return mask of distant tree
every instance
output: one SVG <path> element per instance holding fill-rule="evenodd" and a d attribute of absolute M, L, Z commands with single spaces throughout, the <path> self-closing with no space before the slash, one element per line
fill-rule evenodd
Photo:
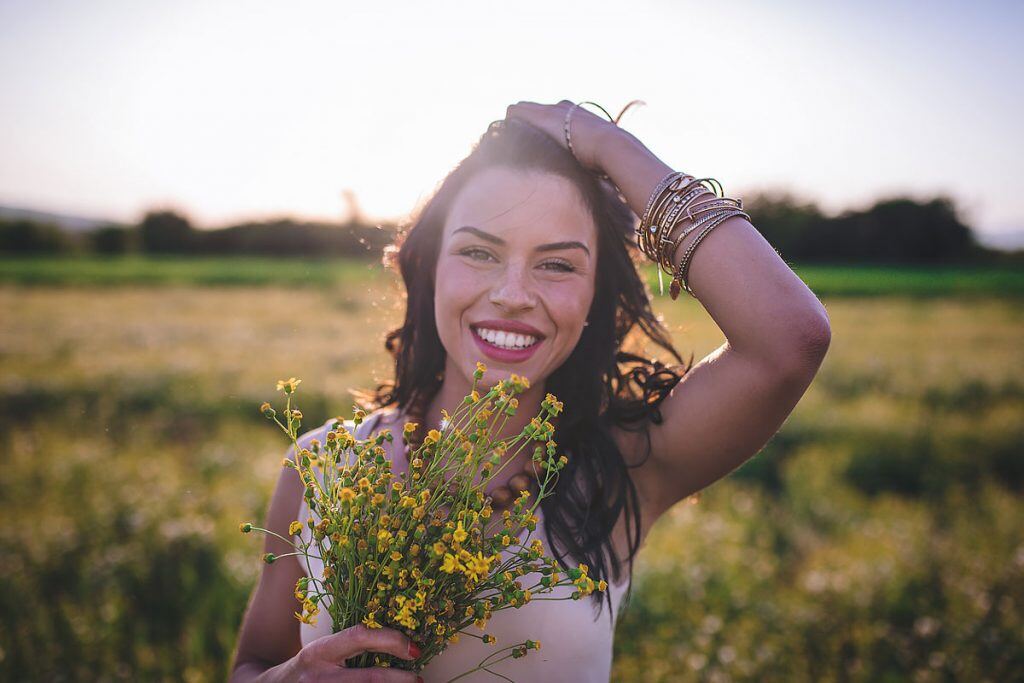
<path fill-rule="evenodd" d="M 751 220 L 764 237 L 780 254 L 786 260 L 804 260 L 812 256 L 808 248 L 808 235 L 817 230 L 826 218 L 817 205 L 813 202 L 799 199 L 789 192 L 762 192 L 743 196 L 744 210 L 751 216 Z"/>
<path fill-rule="evenodd" d="M 72 249 L 73 245 L 69 237 L 57 225 L 37 222 L 25 219 L 18 219 L 10 221 L 0 219 L 0 252 L 24 254 L 50 254 L 68 251 Z"/>
<path fill-rule="evenodd" d="M 116 225 L 107 225 L 95 229 L 88 234 L 89 240 L 92 251 L 99 254 L 123 254 L 137 250 L 138 231 L 134 228 Z"/>
<path fill-rule="evenodd" d="M 962 261 L 968 260 L 982 251 L 969 227 L 962 223 L 957 214 L 954 202 L 947 197 L 939 197 L 923 203 L 903 197 L 881 199 L 865 211 L 847 211 L 823 224 L 821 229 L 810 235 L 809 251 L 817 257 L 833 261 L 845 261 L 891 263 L 928 263 Z"/>
<path fill-rule="evenodd" d="M 214 230 L 198 231 L 197 244 L 203 253 L 216 254 L 237 254 L 328 257 L 345 256 L 379 258 L 385 246 L 394 239 L 394 231 L 391 227 L 361 225 L 348 223 L 342 225 L 304 222 L 296 222 L 290 219 L 278 219 L 259 223 L 246 223 Z"/>
<path fill-rule="evenodd" d="M 848 210 L 836 216 L 825 216 L 814 203 L 799 200 L 789 193 L 759 193 L 744 197 L 744 207 L 756 227 L 787 261 L 819 261 L 857 263 L 921 263 L 962 262 L 991 257 L 991 252 L 978 243 L 970 227 L 962 222 L 952 199 L 942 196 L 923 202 L 904 197 L 882 198 L 866 209 Z"/>
<path fill-rule="evenodd" d="M 196 239 L 195 232 L 188 219 L 173 211 L 152 211 L 147 213 L 139 226 L 139 236 L 143 251 L 150 253 L 188 253 L 194 250 Z"/>

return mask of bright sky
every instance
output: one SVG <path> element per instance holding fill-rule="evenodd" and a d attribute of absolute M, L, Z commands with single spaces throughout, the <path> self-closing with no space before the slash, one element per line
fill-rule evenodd
<path fill-rule="evenodd" d="M 863 206 L 878 197 L 903 192 L 922 199 L 947 192 L 957 199 L 968 221 L 985 232 L 1024 229 L 1024 174 L 1022 168 L 1024 2 L 727 2 L 553 0 L 392 2 L 166 1 L 0 0 L 0 204 L 133 222 L 154 206 L 174 205 L 203 227 L 272 215 L 344 219 L 344 189 L 354 191 L 367 215 L 381 219 L 404 217 L 428 196 L 492 121 L 516 101 L 596 100 L 614 115 L 631 99 L 644 99 L 620 123 L 677 170 L 718 178 L 729 197 L 759 188 L 789 189 L 832 210 Z"/>

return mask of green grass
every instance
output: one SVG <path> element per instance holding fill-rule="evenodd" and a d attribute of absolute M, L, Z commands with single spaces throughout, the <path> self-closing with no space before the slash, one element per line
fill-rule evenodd
<path fill-rule="evenodd" d="M 138 256 L 114 257 L 9 257 L 0 257 L 0 282 L 29 286 L 154 286 L 177 285 L 213 286 L 269 286 L 329 288 L 361 282 L 392 278 L 376 260 L 348 258 L 321 259 L 245 257 L 160 257 Z M 1007 267 L 929 266 L 842 266 L 789 264 L 819 297 L 851 297 L 906 296 L 918 298 L 950 297 L 987 297 L 1016 298 L 1024 296 L 1024 268 Z M 665 277 L 665 294 L 659 294 L 657 269 L 650 264 L 643 272 L 656 296 L 667 298 L 669 277 Z"/>
<path fill-rule="evenodd" d="M 1024 296 L 1024 268 L 961 266 L 882 266 L 810 265 L 788 264 L 818 297 L 856 297 L 899 296 L 921 298 L 949 297 L 954 296 L 1015 298 Z M 657 269 L 651 264 L 645 273 L 653 293 L 659 294 Z M 670 276 L 664 275 L 664 297 L 668 296 Z"/>
<path fill-rule="evenodd" d="M 32 286 L 38 285 L 47 286 L 162 286 L 167 285 L 329 287 L 378 278 L 384 275 L 383 268 L 373 261 L 365 259 L 322 259 L 247 257 L 175 257 L 128 256 L 124 257 L 54 257 L 0 258 L 0 282 Z"/>

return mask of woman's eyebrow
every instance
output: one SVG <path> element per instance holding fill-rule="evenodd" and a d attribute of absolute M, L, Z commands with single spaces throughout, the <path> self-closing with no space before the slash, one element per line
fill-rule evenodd
<path fill-rule="evenodd" d="M 550 251 L 573 248 L 577 248 L 581 249 L 590 257 L 590 251 L 586 245 L 578 241 L 561 241 L 540 245 L 535 247 L 535 251 Z M 452 235 L 465 231 L 476 235 L 482 239 L 497 244 L 504 245 L 505 241 L 499 237 L 493 234 L 472 226 L 463 226 L 453 231 Z"/>

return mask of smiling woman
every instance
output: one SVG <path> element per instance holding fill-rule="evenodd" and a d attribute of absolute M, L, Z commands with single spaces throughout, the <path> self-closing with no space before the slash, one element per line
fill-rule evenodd
<path fill-rule="evenodd" d="M 514 371 L 529 378 L 547 378 L 561 365 L 579 342 L 594 295 L 594 272 L 589 244 L 596 244 L 597 228 L 572 182 L 553 173 L 494 167 L 475 175 L 458 193 L 441 236 L 442 242 L 435 277 L 435 315 L 439 337 L 447 353 L 445 372 L 469 376 L 481 354 L 493 362 L 492 382 L 500 373 Z M 450 388 L 457 391 L 469 386 L 458 380 Z M 529 335 L 533 344 L 527 346 L 524 335 Z"/>
<path fill-rule="evenodd" d="M 487 630 L 503 644 L 516 644 L 543 632 L 544 651 L 528 658 L 503 660 L 460 681 L 493 680 L 492 672 L 513 681 L 608 681 L 618 602 L 629 603 L 634 558 L 655 520 L 678 501 L 724 475 L 757 452 L 783 422 L 809 384 L 827 346 L 827 319 L 818 301 L 750 225 L 731 215 L 697 260 L 686 283 L 724 329 L 730 341 L 696 366 L 684 364 L 651 306 L 650 294 L 639 274 L 634 228 L 648 198 L 658 196 L 670 169 L 621 129 L 582 110 L 573 122 L 571 149 L 568 145 L 570 102 L 556 105 L 514 104 L 505 119 L 493 124 L 386 253 L 386 262 L 400 270 L 406 291 L 404 322 L 386 336 L 385 347 L 394 359 L 394 379 L 361 396 L 374 429 L 416 424 L 412 448 L 471 392 L 478 361 L 486 361 L 485 387 L 516 374 L 531 382 L 498 437 L 518 435 L 550 391 L 565 405 L 555 424 L 554 440 L 569 459 L 552 494 L 541 501 L 538 530 L 546 548 L 565 568 L 586 563 L 593 579 L 606 581 L 609 590 L 592 594 L 592 602 L 535 602 L 495 613 Z M 297 561 L 266 567 L 249 612 L 243 624 L 236 671 L 269 672 L 260 662 L 280 662 L 278 681 L 303 670 L 337 673 L 337 667 L 359 651 L 406 652 L 407 637 L 391 628 L 320 633 L 300 629 L 286 600 L 305 571 Z M 284 469 L 266 524 L 284 535 L 300 511 L 303 485 Z M 421 671 L 427 681 L 447 681 L 479 653 L 475 642 L 458 641 Z M 487 492 L 498 506 L 502 490 L 531 484 L 521 472 L 531 453 L 510 453 Z M 685 231 L 671 242 L 689 257 L 709 228 L 687 243 Z M 389 455 L 400 469 L 409 451 L 392 442 Z M 672 366 L 647 356 L 651 344 L 668 355 Z M 380 680 L 415 680 L 405 672 L 390 670 Z"/>

